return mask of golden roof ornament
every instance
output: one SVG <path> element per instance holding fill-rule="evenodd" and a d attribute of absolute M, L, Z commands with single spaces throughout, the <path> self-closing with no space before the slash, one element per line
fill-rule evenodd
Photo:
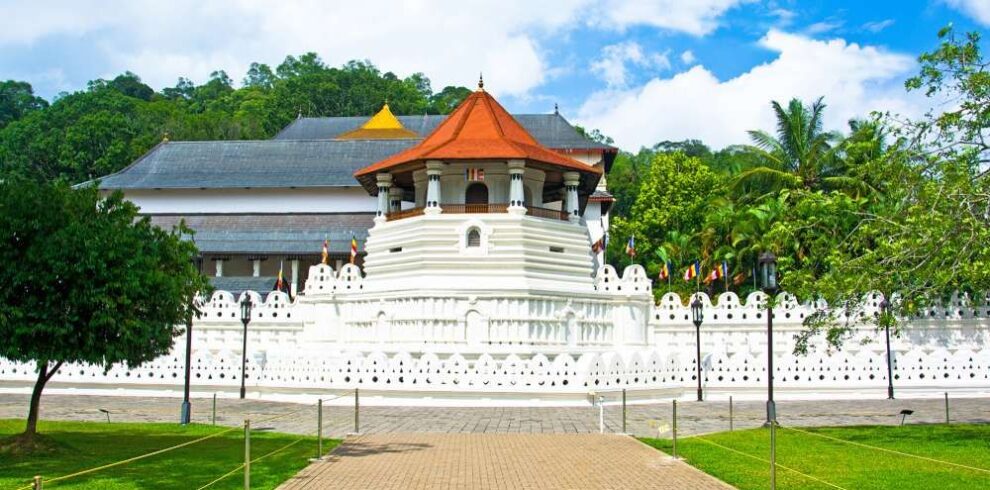
<path fill-rule="evenodd" d="M 386 100 L 379 112 L 374 115 L 360 127 L 354 130 L 346 132 L 338 136 L 336 139 L 398 139 L 419 138 L 418 134 L 405 128 L 395 115 L 391 111 L 386 98 Z"/>

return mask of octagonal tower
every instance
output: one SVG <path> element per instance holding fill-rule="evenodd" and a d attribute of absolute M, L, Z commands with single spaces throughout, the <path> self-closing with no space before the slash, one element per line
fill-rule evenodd
<path fill-rule="evenodd" d="M 378 195 L 378 213 L 366 244 L 366 288 L 377 291 L 436 290 L 463 291 L 593 292 L 593 259 L 588 232 L 580 217 L 588 198 L 600 179 L 602 170 L 543 147 L 479 83 L 479 87 L 458 106 L 443 123 L 416 146 L 355 172 L 355 176 L 372 195 Z"/>

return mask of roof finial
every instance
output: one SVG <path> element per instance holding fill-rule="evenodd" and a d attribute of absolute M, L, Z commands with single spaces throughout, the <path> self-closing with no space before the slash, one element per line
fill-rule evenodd
<path fill-rule="evenodd" d="M 162 143 L 167 143 L 169 140 L 169 133 L 170 132 L 166 131 L 164 132 L 163 133 Z"/>
<path fill-rule="evenodd" d="M 479 73 L 478 90 L 479 91 L 484 91 L 483 73 Z"/>
<path fill-rule="evenodd" d="M 555 102 L 554 107 L 554 113 L 555 115 L 559 115 L 559 108 L 558 103 Z"/>
<path fill-rule="evenodd" d="M 299 108 L 298 111 L 297 115 L 297 119 L 301 119 L 303 115 L 302 112 L 302 108 Z"/>

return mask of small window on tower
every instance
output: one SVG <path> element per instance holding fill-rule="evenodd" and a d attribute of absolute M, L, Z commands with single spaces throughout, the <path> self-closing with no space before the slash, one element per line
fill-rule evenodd
<path fill-rule="evenodd" d="M 480 231 L 476 228 L 471 228 L 467 234 L 467 247 L 480 247 Z"/>

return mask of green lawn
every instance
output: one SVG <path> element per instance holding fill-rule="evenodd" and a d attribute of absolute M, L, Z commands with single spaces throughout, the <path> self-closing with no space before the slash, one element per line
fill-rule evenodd
<path fill-rule="evenodd" d="M 940 490 L 990 488 L 990 473 L 976 471 L 848 444 L 782 428 L 777 431 L 777 463 L 843 488 L 852 489 L 936 489 Z M 855 442 L 975 467 L 990 469 L 990 425 L 960 425 L 869 426 L 802 429 L 806 431 Z M 769 464 L 705 442 L 710 441 L 764 460 L 769 459 L 769 431 L 764 428 L 720 433 L 678 440 L 678 455 L 690 464 L 741 489 L 765 489 L 768 485 Z M 778 467 L 777 480 L 779 488 L 825 489 L 834 488 Z M 671 441 L 667 439 L 642 439 L 648 444 L 669 453 L 671 449 Z"/>
<path fill-rule="evenodd" d="M 174 424 L 51 422 L 41 421 L 39 431 L 55 440 L 62 449 L 54 455 L 25 457 L 0 456 L 0 489 L 16 488 L 28 484 L 35 474 L 48 479 L 140 455 L 218 432 L 227 428 L 198 425 L 184 427 Z M 243 430 L 239 429 L 227 434 L 145 459 L 56 483 L 45 484 L 45 488 L 130 489 L 197 489 L 244 462 Z M 316 437 L 304 437 L 301 441 L 285 450 L 251 464 L 252 488 L 273 488 L 307 465 L 316 452 Z M 252 432 L 251 445 L 253 459 L 300 439 L 298 435 L 263 432 Z M 0 420 L 0 438 L 22 432 L 24 420 Z M 209 488 L 241 488 L 243 484 L 243 469 L 214 485 Z M 340 442 L 324 440 L 324 453 Z"/>

